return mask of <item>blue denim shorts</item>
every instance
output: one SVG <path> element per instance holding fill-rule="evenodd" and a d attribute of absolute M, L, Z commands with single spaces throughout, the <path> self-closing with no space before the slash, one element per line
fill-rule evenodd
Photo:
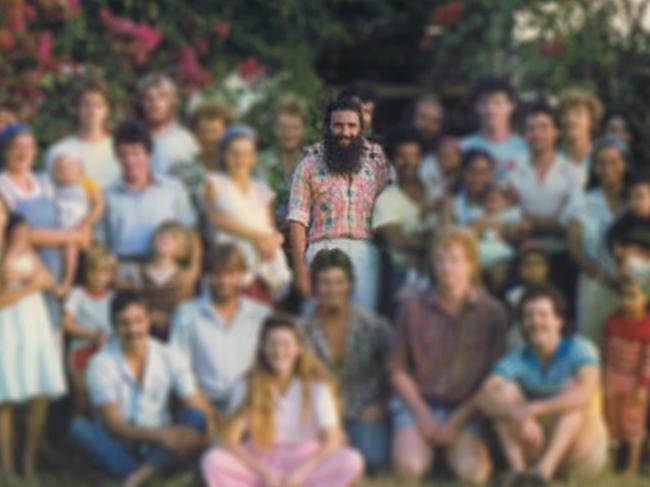
<path fill-rule="evenodd" d="M 402 399 L 395 397 L 390 401 L 389 408 L 392 420 L 393 432 L 403 428 L 417 426 L 417 420 L 414 414 Z M 426 400 L 435 419 L 441 422 L 446 421 L 453 413 L 456 407 L 450 406 L 442 406 L 432 401 Z M 481 422 L 479 418 L 474 418 L 467 422 L 463 427 L 463 431 L 474 432 L 478 432 L 481 428 Z"/>

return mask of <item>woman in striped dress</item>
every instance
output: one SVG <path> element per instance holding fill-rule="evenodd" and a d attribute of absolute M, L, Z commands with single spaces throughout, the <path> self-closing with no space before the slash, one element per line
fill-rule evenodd
<path fill-rule="evenodd" d="M 26 436 L 21 452 L 22 470 L 27 478 L 33 480 L 36 475 L 36 455 L 44 429 L 49 400 L 65 393 L 66 389 L 61 358 L 56 343 L 44 297 L 42 291 L 53 288 L 54 282 L 50 274 L 36 254 L 30 243 L 29 228 L 22 217 L 12 213 L 8 218 L 5 228 L 3 253 L 0 262 L 0 474 L 0 483 L 11 485 L 15 476 L 14 456 L 15 452 L 14 431 L 14 410 L 19 404 L 27 403 Z M 2 220 L 7 220 L 6 212 L 2 209 Z"/>

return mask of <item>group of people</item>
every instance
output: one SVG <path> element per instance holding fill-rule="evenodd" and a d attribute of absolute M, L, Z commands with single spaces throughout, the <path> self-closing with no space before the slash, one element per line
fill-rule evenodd
<path fill-rule="evenodd" d="M 377 95 L 369 86 L 352 85 L 324 108 L 322 140 L 307 145 L 308 110 L 305 101 L 291 94 L 279 99 L 272 126 L 273 144 L 259 153 L 256 129 L 235 120 L 231 107 L 219 100 L 196 99 L 181 125 L 181 101 L 171 78 L 153 73 L 137 84 L 134 118 L 110 126 L 110 99 L 101 81 L 84 82 L 76 97 L 76 132 L 48 147 L 39 167 L 37 134 L 4 105 L 0 141 L 0 287 L 0 486 L 38 481 L 37 458 L 62 439 L 47 435 L 50 402 L 68 397 L 56 420 L 67 424 L 66 442 L 126 486 L 141 486 L 173 470 L 195 466 L 209 487 L 328 487 L 353 485 L 365 475 L 388 471 L 412 480 L 429 474 L 441 452 L 447 470 L 463 482 L 482 485 L 494 478 L 504 487 L 546 485 L 558 476 L 597 478 L 609 464 L 630 476 L 638 475 L 643 459 L 650 381 L 650 175 L 628 158 L 632 137 L 624 116 L 612 113 L 603 125 L 603 107 L 593 92 L 566 89 L 555 108 L 542 101 L 522 107 L 521 135 L 515 131 L 516 94 L 507 79 L 485 79 L 473 93 L 479 130 L 460 139 L 445 133 L 445 107 L 433 94 L 417 99 L 407 119 L 383 138 L 372 132 Z M 24 413 L 25 429 L 15 427 Z"/>

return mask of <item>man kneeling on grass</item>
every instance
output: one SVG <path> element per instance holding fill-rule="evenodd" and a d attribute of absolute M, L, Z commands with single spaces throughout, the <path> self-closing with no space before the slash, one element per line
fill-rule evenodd
<path fill-rule="evenodd" d="M 521 300 L 520 313 L 526 344 L 508 354 L 497 363 L 484 385 L 479 397 L 479 402 L 484 413 L 492 419 L 511 471 L 504 476 L 502 486 L 548 486 L 560 467 L 573 477 L 594 477 L 602 471 L 607 461 L 607 435 L 600 403 L 600 358 L 594 345 L 582 337 L 562 334 L 565 323 L 565 305 L 563 297 L 552 286 L 540 285 L 528 289 Z"/>
<path fill-rule="evenodd" d="M 95 420 L 79 417 L 73 421 L 70 432 L 71 440 L 98 461 L 115 477 L 129 487 L 141 486 L 156 474 L 165 472 L 183 457 L 196 453 L 206 444 L 206 432 L 214 432 L 214 414 L 199 391 L 189 365 L 173 349 L 149 336 L 151 320 L 146 302 L 142 296 L 132 291 L 123 291 L 115 296 L 111 305 L 111 319 L 115 327 L 116 337 L 92 358 L 87 373 L 87 385 L 96 414 Z M 173 392 L 178 397 L 183 408 L 172 420 L 170 401 Z"/>

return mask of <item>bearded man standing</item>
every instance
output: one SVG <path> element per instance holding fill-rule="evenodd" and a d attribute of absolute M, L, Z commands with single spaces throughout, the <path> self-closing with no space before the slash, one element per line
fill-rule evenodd
<path fill-rule="evenodd" d="M 376 306 L 379 272 L 379 252 L 371 241 L 371 219 L 376 198 L 389 181 L 389 169 L 382 147 L 363 138 L 363 108 L 356 98 L 340 98 L 328 105 L 325 113 L 323 141 L 309 149 L 306 156 L 299 162 L 293 177 L 288 217 L 292 260 L 298 289 L 303 296 L 310 297 L 311 288 L 307 266 L 315 254 L 322 249 L 338 248 L 346 252 L 352 261 L 358 281 L 355 285 L 354 301 L 367 309 L 374 310 Z"/>

